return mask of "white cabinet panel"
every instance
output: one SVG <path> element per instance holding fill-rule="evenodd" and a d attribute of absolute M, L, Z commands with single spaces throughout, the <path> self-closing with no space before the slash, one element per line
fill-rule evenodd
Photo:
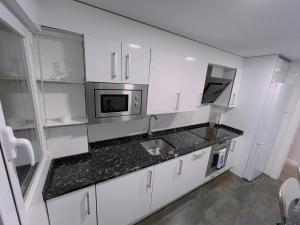
<path fill-rule="evenodd" d="M 136 172 L 96 186 L 97 198 L 97 205 L 98 219 L 99 225 L 124 225 L 129 224 L 139 219 L 149 213 L 150 213 L 151 199 L 152 190 L 153 174 L 153 167 L 152 167 Z"/>
<path fill-rule="evenodd" d="M 73 192 L 47 201 L 47 206 L 50 222 L 51 225 L 97 225 L 96 202 L 95 190 L 95 186 L 90 186 L 92 187 L 85 188 L 78 191 Z"/>
<path fill-rule="evenodd" d="M 206 76 L 206 72 L 208 64 L 209 63 L 202 63 L 198 60 L 200 59 L 195 59 L 195 61 L 186 61 L 185 63 L 184 74 L 183 76 L 181 89 L 180 110 L 181 112 L 186 111 L 194 111 L 198 110 L 201 106 L 202 99 L 204 87 Z"/>
<path fill-rule="evenodd" d="M 237 106 L 237 105 L 239 94 L 240 89 L 242 80 L 243 70 L 241 69 L 237 69 L 237 70 L 234 81 L 230 98 L 229 104 L 229 108 L 232 108 Z"/>
<path fill-rule="evenodd" d="M 183 62 L 184 58 L 180 56 L 152 50 L 151 55 L 151 60 L 150 73 L 148 95 L 147 114 L 171 113 L 179 111 L 180 103 L 180 94 L 181 88 L 182 78 L 184 71 L 184 64 Z"/>
<path fill-rule="evenodd" d="M 139 84 L 148 84 L 149 75 L 150 59 L 150 50 L 142 47 L 138 45 L 131 44 L 127 44 L 123 43 L 122 46 L 122 82 L 124 83 Z"/>
<path fill-rule="evenodd" d="M 182 172 L 180 184 L 181 193 L 184 194 L 196 188 L 205 182 L 205 176 L 211 149 L 211 147 L 210 147 L 203 149 L 184 156 L 183 161 Z"/>
<path fill-rule="evenodd" d="M 85 53 L 86 75 L 86 81 L 99 82 L 121 83 L 121 44 L 122 43 L 94 36 L 88 35 L 84 35 Z"/>
<path fill-rule="evenodd" d="M 181 166 L 183 166 L 183 160 L 181 159 L 175 159 L 155 166 L 155 173 L 153 187 L 152 200 L 151 211 L 154 211 L 166 205 L 174 200 L 179 197 L 181 192 L 179 187 L 180 181 L 179 179 L 180 175 Z"/>
<path fill-rule="evenodd" d="M 226 162 L 226 169 L 232 169 L 234 172 L 234 168 L 237 158 L 238 160 L 238 155 L 241 154 L 240 147 L 240 145 L 241 137 L 233 139 L 232 139 L 230 148 L 228 154 Z"/>

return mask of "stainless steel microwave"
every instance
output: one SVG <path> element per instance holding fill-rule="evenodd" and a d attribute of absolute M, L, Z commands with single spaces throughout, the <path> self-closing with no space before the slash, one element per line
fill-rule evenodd
<path fill-rule="evenodd" d="M 144 118 L 146 114 L 147 104 L 147 99 L 148 85 L 136 84 L 129 84 L 107 83 L 101 83 L 88 82 L 86 85 L 86 95 L 87 111 L 88 119 L 89 123 L 96 123 L 116 121 L 127 121 L 127 120 Z"/>

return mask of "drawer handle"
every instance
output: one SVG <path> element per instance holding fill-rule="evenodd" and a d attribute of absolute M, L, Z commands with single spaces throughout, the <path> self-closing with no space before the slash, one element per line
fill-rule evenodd
<path fill-rule="evenodd" d="M 86 195 L 87 203 L 87 213 L 89 216 L 91 212 L 90 207 L 90 199 L 88 191 Z"/>
<path fill-rule="evenodd" d="M 201 107 L 202 97 L 203 99 L 203 94 L 201 94 L 203 93 L 199 94 L 197 102 L 197 108 L 200 108 Z"/>
<path fill-rule="evenodd" d="M 147 188 L 151 188 L 152 186 L 152 180 L 153 172 L 152 171 L 148 171 L 148 179 Z"/>
<path fill-rule="evenodd" d="M 231 104 L 232 105 L 234 105 L 236 96 L 236 94 L 233 94 L 233 98 Z"/>
<path fill-rule="evenodd" d="M 234 152 L 236 144 L 236 143 L 235 139 L 233 142 L 233 146 L 231 150 L 231 152 Z"/>
<path fill-rule="evenodd" d="M 179 160 L 180 165 L 179 163 L 179 169 L 178 174 L 179 176 L 182 175 L 183 161 L 184 160 Z"/>
<path fill-rule="evenodd" d="M 180 98 L 180 93 L 176 93 L 176 103 L 175 110 L 179 110 Z"/>

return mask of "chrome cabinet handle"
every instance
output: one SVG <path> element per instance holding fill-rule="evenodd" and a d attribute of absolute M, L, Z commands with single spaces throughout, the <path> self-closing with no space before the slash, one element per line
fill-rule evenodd
<path fill-rule="evenodd" d="M 179 164 L 180 162 L 179 167 L 178 175 L 182 175 L 182 174 L 183 160 L 179 160 Z"/>
<path fill-rule="evenodd" d="M 126 64 L 125 73 L 125 79 L 129 79 L 130 69 L 130 63 L 131 55 L 129 54 L 127 54 L 125 58 L 126 63 L 125 66 Z"/>
<path fill-rule="evenodd" d="M 234 152 L 236 143 L 235 139 L 233 142 L 233 146 L 231 150 L 231 152 Z"/>
<path fill-rule="evenodd" d="M 236 96 L 235 92 L 233 95 L 233 99 L 232 100 L 231 105 L 234 105 Z"/>
<path fill-rule="evenodd" d="M 89 193 L 88 191 L 86 195 L 87 203 L 87 213 L 89 216 L 91 212 L 90 207 L 90 200 Z"/>
<path fill-rule="evenodd" d="M 151 188 L 152 186 L 152 179 L 153 173 L 150 169 L 150 171 L 148 171 L 148 179 L 147 188 Z"/>
<path fill-rule="evenodd" d="M 200 93 L 197 100 L 197 107 L 196 105 L 197 108 L 201 107 L 201 104 L 203 95 L 204 94 Z"/>
<path fill-rule="evenodd" d="M 180 100 L 180 93 L 176 93 L 176 103 L 175 110 L 179 110 Z"/>
<path fill-rule="evenodd" d="M 117 67 L 117 53 L 115 52 L 114 51 L 111 55 L 111 73 L 112 79 L 116 78 L 117 74 L 116 75 Z"/>
<path fill-rule="evenodd" d="M 196 160 L 201 158 L 207 153 L 205 152 L 202 153 L 197 155 L 198 154 L 194 154 L 193 156 L 194 160 Z"/>

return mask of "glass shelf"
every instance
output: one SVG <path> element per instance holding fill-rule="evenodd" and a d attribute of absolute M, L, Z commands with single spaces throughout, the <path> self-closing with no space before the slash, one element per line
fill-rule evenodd
<path fill-rule="evenodd" d="M 66 122 L 62 122 L 57 120 L 51 120 L 47 119 L 47 121 L 45 125 L 44 126 L 48 128 L 54 127 L 65 126 L 70 126 L 77 125 L 86 124 L 88 123 L 88 119 L 86 118 L 75 118 L 71 120 Z"/>
<path fill-rule="evenodd" d="M 73 80 L 75 81 L 67 80 L 43 80 L 39 79 L 36 81 L 40 82 L 49 83 L 60 84 L 58 83 L 65 84 L 85 84 L 85 82 L 83 81 L 77 81 Z"/>

